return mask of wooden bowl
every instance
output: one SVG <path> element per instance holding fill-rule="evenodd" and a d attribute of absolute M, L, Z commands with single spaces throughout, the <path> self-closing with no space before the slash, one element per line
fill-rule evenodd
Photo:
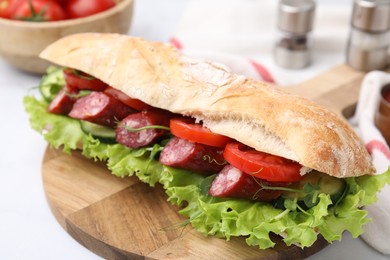
<path fill-rule="evenodd" d="M 386 100 L 385 96 L 388 96 L 390 91 L 390 84 L 388 84 L 381 88 L 381 94 L 379 106 L 377 112 L 376 110 L 375 119 L 375 124 L 376 126 L 380 131 L 388 144 L 390 145 L 390 101 Z"/>
<path fill-rule="evenodd" d="M 389 117 L 390 119 L 390 104 L 389 100 L 390 94 L 390 84 L 388 84 L 381 88 L 381 95 L 378 112 L 382 114 Z"/>
<path fill-rule="evenodd" d="M 127 34 L 131 24 L 133 9 L 133 0 L 118 0 L 116 6 L 105 11 L 97 14 L 82 18 L 59 21 L 47 22 L 32 22 L 4 19 L 0 18 L 0 56 L 6 60 L 10 64 L 21 70 L 32 73 L 39 74 L 45 73 L 47 68 L 50 64 L 38 57 L 39 53 L 47 46 L 58 39 L 71 34 L 86 32 L 116 33 Z"/>
<path fill-rule="evenodd" d="M 382 114 L 379 113 L 375 115 L 375 124 L 378 129 L 379 129 L 387 143 L 388 144 L 390 145 L 390 117 L 385 116 Z"/>

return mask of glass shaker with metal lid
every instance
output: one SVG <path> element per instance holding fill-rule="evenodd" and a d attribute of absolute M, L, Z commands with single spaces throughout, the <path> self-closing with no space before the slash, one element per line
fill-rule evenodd
<path fill-rule="evenodd" d="M 276 64 L 284 68 L 293 69 L 300 69 L 308 66 L 311 61 L 311 54 L 312 44 L 311 33 L 313 25 L 315 9 L 315 2 L 312 0 L 280 0 L 278 10 L 278 16 L 277 25 L 279 30 L 277 39 L 274 50 L 274 60 Z"/>
<path fill-rule="evenodd" d="M 355 69 L 365 71 L 369 71 L 379 69 L 384 69 L 388 64 L 389 57 L 388 55 L 388 51 L 390 43 L 390 0 L 354 0 L 351 22 L 351 31 L 349 37 L 346 54 L 346 63 Z"/>

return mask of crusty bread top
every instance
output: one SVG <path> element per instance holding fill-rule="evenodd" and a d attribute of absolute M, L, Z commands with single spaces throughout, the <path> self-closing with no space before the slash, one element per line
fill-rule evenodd
<path fill-rule="evenodd" d="M 69 36 L 52 44 L 41 53 L 40 57 L 56 64 L 77 69 L 90 74 L 133 97 L 159 108 L 165 109 L 202 120 L 204 125 L 216 133 L 226 135 L 258 150 L 288 158 L 310 168 L 338 177 L 358 176 L 375 173 L 369 154 L 356 134 L 345 121 L 333 113 L 304 98 L 289 94 L 279 88 L 267 85 L 253 79 L 231 73 L 223 66 L 207 61 L 186 57 L 170 45 L 148 41 L 123 35 L 86 33 Z"/>

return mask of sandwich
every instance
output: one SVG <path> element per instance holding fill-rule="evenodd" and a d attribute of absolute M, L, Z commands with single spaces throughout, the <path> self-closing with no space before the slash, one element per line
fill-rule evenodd
<path fill-rule="evenodd" d="M 248 245 L 265 249 L 275 246 L 271 233 L 281 236 L 286 244 L 310 248 L 320 235 L 330 243 L 341 238 L 344 231 L 349 231 L 354 238 L 363 233 L 363 225 L 369 221 L 364 206 L 375 202 L 377 192 L 390 181 L 390 171 L 376 175 L 370 156 L 358 136 L 344 119 L 311 101 L 288 93 L 283 89 L 232 73 L 227 67 L 208 61 L 188 57 L 170 45 L 123 35 L 86 33 L 67 36 L 50 45 L 40 54 L 41 58 L 55 64 L 41 80 L 39 96 L 26 96 L 24 100 L 25 109 L 29 114 L 32 128 L 41 133 L 51 146 L 69 153 L 78 149 L 87 157 L 97 161 L 104 161 L 112 174 L 122 178 L 134 176 L 151 186 L 162 185 L 166 192 L 168 202 L 182 207 L 179 213 L 187 217 L 191 226 L 206 236 L 215 236 L 227 239 L 237 236 L 244 236 Z"/>

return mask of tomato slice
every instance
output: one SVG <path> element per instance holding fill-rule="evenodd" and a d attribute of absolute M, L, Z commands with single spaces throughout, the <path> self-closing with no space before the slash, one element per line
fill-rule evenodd
<path fill-rule="evenodd" d="M 105 90 L 108 85 L 100 80 L 89 75 L 88 74 L 71 69 L 64 69 L 64 75 L 66 83 L 72 87 L 85 90 L 101 91 Z"/>
<path fill-rule="evenodd" d="M 194 119 L 186 118 L 174 118 L 170 120 L 170 125 L 171 133 L 176 136 L 187 140 L 192 142 L 199 143 L 211 146 L 218 147 L 225 147 L 226 144 L 232 141 L 232 139 L 223 135 L 218 134 L 211 132 L 208 128 L 204 127 L 200 124 L 196 124 Z"/>
<path fill-rule="evenodd" d="M 141 100 L 129 97 L 129 96 L 121 91 L 111 87 L 107 87 L 103 92 L 119 100 L 128 106 L 140 111 L 145 110 L 151 109 L 153 107 L 149 105 L 141 101 Z"/>
<path fill-rule="evenodd" d="M 304 178 L 300 174 L 301 165 L 300 164 L 285 158 L 273 155 L 255 150 L 238 142 L 226 144 L 224 155 L 225 160 L 235 167 L 246 173 L 258 178 L 260 178 L 272 182 L 294 182 L 302 180 Z"/>

